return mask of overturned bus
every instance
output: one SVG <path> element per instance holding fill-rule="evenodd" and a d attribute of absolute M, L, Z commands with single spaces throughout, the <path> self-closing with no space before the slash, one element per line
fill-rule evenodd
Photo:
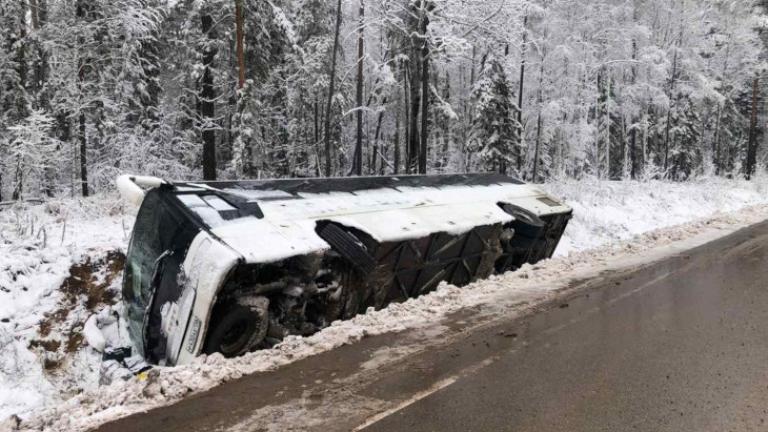
<path fill-rule="evenodd" d="M 535 187 L 499 174 L 466 175 L 277 180 L 196 183 L 169 182 L 149 177 L 124 176 L 117 180 L 121 194 L 140 207 L 130 243 L 122 291 L 132 340 L 148 362 L 165 366 L 189 363 L 195 356 L 217 352 L 229 357 L 278 344 L 286 335 L 309 335 L 337 321 L 435 290 L 442 281 L 459 286 L 551 257 L 570 219 L 573 210 Z"/>

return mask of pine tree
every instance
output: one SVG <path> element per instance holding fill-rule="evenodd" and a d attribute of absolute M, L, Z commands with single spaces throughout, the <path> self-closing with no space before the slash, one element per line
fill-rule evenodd
<path fill-rule="evenodd" d="M 477 153 L 480 166 L 485 170 L 518 175 L 515 169 L 519 148 L 516 144 L 520 133 L 520 126 L 516 119 L 518 110 L 514 102 L 514 94 L 503 67 L 499 61 L 491 56 L 485 60 L 478 80 L 475 84 L 472 94 L 475 107 L 475 111 L 470 137 L 472 150 Z"/>
<path fill-rule="evenodd" d="M 354 95 L 359 59 L 353 54 L 360 25 L 357 3 L 316 0 L 182 0 L 170 3 L 163 0 L 6 0 L 0 6 L 0 199 L 21 195 L 86 194 L 111 188 L 115 175 L 131 172 L 177 178 L 211 177 L 211 167 L 219 178 L 244 177 L 319 176 L 329 167 L 331 176 L 348 172 L 352 160 L 366 173 L 487 170 L 504 171 L 540 182 L 553 177 L 596 175 L 609 179 L 665 177 L 684 180 L 705 172 L 735 177 L 766 166 L 765 115 L 760 98 L 768 86 L 760 68 L 766 51 L 765 12 L 750 0 L 688 1 L 638 0 L 591 2 L 584 0 L 510 0 L 506 2 L 394 0 L 365 3 L 364 66 L 359 82 L 364 90 L 358 100 Z M 36 151 L 21 139 L 54 146 L 41 174 L 10 156 Z M 237 17 L 241 18 L 244 53 L 237 54 Z M 25 132 L 35 124 L 48 133 L 48 139 Z M 759 77 L 758 98 L 753 98 L 755 76 Z M 360 136 L 358 158 L 351 156 Z M 526 146 L 508 145 L 510 138 Z M 211 18 L 204 29 L 202 15 Z M 362 109 L 361 122 L 352 121 Z M 340 25 L 335 49 L 337 17 Z"/>
<path fill-rule="evenodd" d="M 18 157 L 13 157 L 10 150 L 15 140 L 8 127 L 20 123 L 29 113 L 29 104 L 27 98 L 27 70 L 25 40 L 26 34 L 24 17 L 26 12 L 25 2 L 14 0 L 0 3 L 0 26 L 3 30 L 0 42 L 0 202 L 3 198 L 3 190 L 4 182 L 13 181 L 14 200 L 19 197 L 19 192 L 23 187 L 23 171 Z M 12 173 L 14 178 L 10 179 L 8 173 Z"/>
<path fill-rule="evenodd" d="M 675 105 L 671 115 L 672 124 L 671 131 L 672 136 L 671 140 L 674 144 L 670 151 L 670 178 L 680 181 L 688 180 L 701 170 L 703 159 L 702 147 L 700 143 L 701 136 L 699 116 L 693 108 L 693 102 L 689 96 L 683 94 Z"/>

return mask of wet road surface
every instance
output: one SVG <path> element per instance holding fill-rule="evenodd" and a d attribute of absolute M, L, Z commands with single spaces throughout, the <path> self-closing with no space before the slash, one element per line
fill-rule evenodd
<path fill-rule="evenodd" d="M 544 311 L 525 317 L 493 322 L 470 331 L 462 330 L 473 316 L 453 317 L 458 324 L 443 327 L 439 337 L 418 333 L 375 337 L 265 373 L 239 379 L 171 406 L 140 414 L 101 427 L 105 431 L 183 431 L 212 430 L 253 431 L 315 430 L 323 432 L 357 430 L 378 431 L 768 431 L 768 224 L 764 223 L 649 266 L 608 275 L 583 284 L 573 296 L 549 305 Z M 391 351 L 402 353 L 371 366 L 372 355 Z"/>
<path fill-rule="evenodd" d="M 713 245 L 683 261 L 682 265 L 659 266 L 640 280 L 628 280 L 622 290 L 599 291 L 570 305 L 572 312 L 538 315 L 525 325 L 528 336 L 525 346 L 506 354 L 488 366 L 364 429 L 368 431 L 677 431 L 768 431 L 768 240 L 763 229 L 738 235 L 739 242 Z"/>

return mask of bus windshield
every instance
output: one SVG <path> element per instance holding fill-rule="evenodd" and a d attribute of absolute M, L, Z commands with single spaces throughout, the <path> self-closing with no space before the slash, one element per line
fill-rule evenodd
<path fill-rule="evenodd" d="M 123 287 L 123 298 L 126 305 L 129 328 L 132 339 L 137 342 L 144 340 L 143 331 L 145 316 L 154 295 L 152 281 L 156 268 L 156 263 L 163 253 L 159 232 L 159 226 L 164 216 L 165 206 L 158 194 L 148 193 L 142 205 L 136 220 L 128 252 Z M 137 348 L 143 350 L 142 343 L 137 343 Z"/>

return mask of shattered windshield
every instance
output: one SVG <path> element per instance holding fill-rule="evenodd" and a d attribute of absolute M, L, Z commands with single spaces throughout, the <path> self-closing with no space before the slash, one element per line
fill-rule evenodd
<path fill-rule="evenodd" d="M 163 252 L 160 241 L 159 226 L 163 216 L 164 205 L 156 194 L 149 193 L 146 198 L 137 217 L 128 253 L 123 290 L 123 296 L 127 306 L 127 312 L 131 335 L 134 341 L 143 341 L 142 331 L 145 312 L 152 299 L 153 293 L 151 289 L 153 274 L 155 270 L 155 263 Z"/>
<path fill-rule="evenodd" d="M 138 215 L 128 253 L 123 292 L 127 310 L 127 317 L 132 338 L 145 358 L 157 361 L 165 357 L 166 337 L 161 331 L 162 311 L 163 304 L 176 302 L 182 293 L 178 282 L 184 258 L 199 228 L 177 208 L 173 196 L 154 189 L 147 194 Z"/>

